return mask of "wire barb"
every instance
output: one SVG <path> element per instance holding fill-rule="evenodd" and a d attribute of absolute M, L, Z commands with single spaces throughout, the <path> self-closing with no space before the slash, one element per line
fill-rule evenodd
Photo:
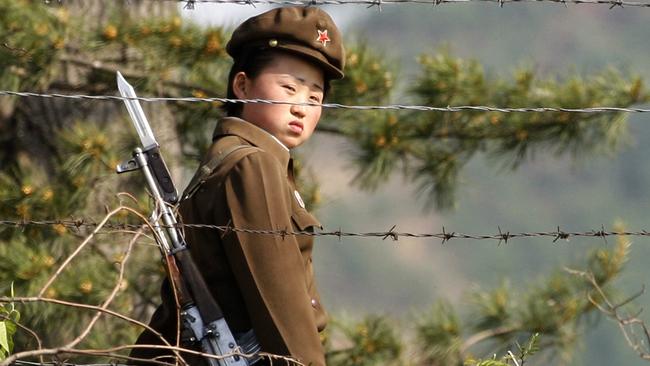
<path fill-rule="evenodd" d="M 560 230 L 560 226 L 557 226 L 557 235 L 553 241 L 553 243 L 555 243 L 560 239 L 567 240 L 567 242 L 569 238 L 569 234 L 564 232 Z"/>
<path fill-rule="evenodd" d="M 376 6 L 378 7 L 379 12 L 382 12 L 382 0 L 373 0 L 373 3 L 368 6 L 367 8 L 370 8 Z"/>
<path fill-rule="evenodd" d="M 333 232 L 334 235 L 338 237 L 338 241 L 341 242 L 342 240 L 342 231 L 340 227 L 339 228 L 337 231 Z"/>
<path fill-rule="evenodd" d="M 601 230 L 594 232 L 594 235 L 598 237 L 602 237 L 606 245 L 607 244 L 608 244 L 606 237 L 608 234 L 605 230 L 604 225 L 601 225 Z"/>
<path fill-rule="evenodd" d="M 383 240 L 384 240 L 389 237 L 394 241 L 398 241 L 398 234 L 393 230 L 397 227 L 394 224 L 391 228 L 382 239 Z"/>
<path fill-rule="evenodd" d="M 499 241 L 497 245 L 498 246 L 500 246 L 502 241 L 505 243 L 503 244 L 507 244 L 509 239 L 511 238 L 511 236 L 510 232 L 503 233 L 500 227 L 498 227 L 499 235 Z"/>
<path fill-rule="evenodd" d="M 229 220 L 226 226 L 225 230 L 222 231 L 221 236 L 222 239 L 226 237 L 226 236 L 232 232 L 232 219 L 229 219 Z"/>
<path fill-rule="evenodd" d="M 442 240 L 441 244 L 443 245 L 451 239 L 455 238 L 455 232 L 448 233 L 445 231 L 445 227 L 443 225 L 442 230 Z"/>
<path fill-rule="evenodd" d="M 624 8 L 622 0 L 612 0 L 611 2 L 612 4 L 609 8 L 610 10 L 614 8 L 615 7 L 619 7 Z"/>

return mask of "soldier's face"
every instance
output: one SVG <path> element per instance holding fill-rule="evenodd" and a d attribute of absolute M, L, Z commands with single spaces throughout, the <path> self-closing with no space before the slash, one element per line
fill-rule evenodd
<path fill-rule="evenodd" d="M 324 75 L 322 70 L 314 64 L 289 54 L 276 54 L 273 62 L 263 69 L 257 77 L 251 78 L 242 72 L 236 75 L 233 81 L 233 92 L 239 99 L 261 99 L 299 103 L 323 103 Z M 294 105 L 253 103 L 244 105 L 241 118 L 262 128 L 273 135 L 289 148 L 293 148 L 299 146 L 311 136 L 317 125 L 321 115 L 322 107 L 318 106 L 302 106 Z"/>

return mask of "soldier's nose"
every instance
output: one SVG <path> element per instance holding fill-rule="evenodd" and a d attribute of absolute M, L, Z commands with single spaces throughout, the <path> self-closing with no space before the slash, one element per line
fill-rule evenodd
<path fill-rule="evenodd" d="M 291 108 L 291 112 L 294 116 L 301 117 L 299 118 L 305 117 L 306 113 L 306 106 L 304 105 L 292 105 Z"/>

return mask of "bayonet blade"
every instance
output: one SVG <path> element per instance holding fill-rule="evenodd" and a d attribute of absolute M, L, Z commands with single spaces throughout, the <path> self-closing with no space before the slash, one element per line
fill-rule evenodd
<path fill-rule="evenodd" d="M 158 145 L 147 119 L 138 100 L 136 99 L 125 99 L 124 102 L 131 117 L 137 132 L 143 145 L 143 150 L 147 150 Z M 119 71 L 117 73 L 117 83 L 121 96 L 129 98 L 135 98 L 137 97 L 133 88 L 125 79 Z"/>

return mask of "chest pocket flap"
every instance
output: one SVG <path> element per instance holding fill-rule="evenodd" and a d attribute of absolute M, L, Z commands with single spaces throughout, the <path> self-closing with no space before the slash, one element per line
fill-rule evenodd
<path fill-rule="evenodd" d="M 321 229 L 322 227 L 319 221 L 312 215 L 304 209 L 300 208 L 296 210 L 294 209 L 291 216 L 293 222 L 300 231 L 306 231 L 308 230 L 313 231 L 314 227 Z"/>

